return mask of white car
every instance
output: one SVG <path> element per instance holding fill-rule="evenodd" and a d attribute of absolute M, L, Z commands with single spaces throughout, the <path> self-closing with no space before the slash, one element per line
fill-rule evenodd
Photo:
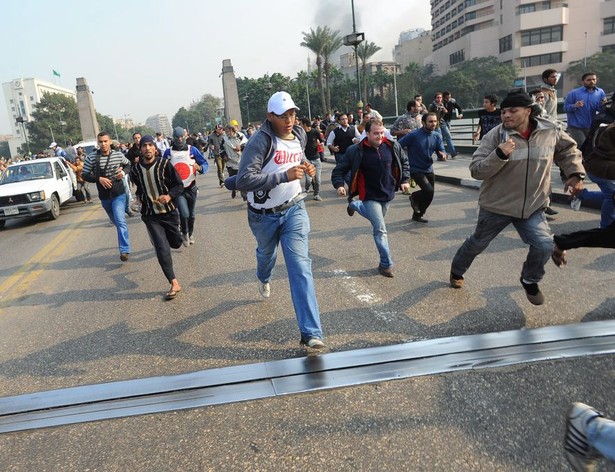
<path fill-rule="evenodd" d="M 75 151 L 78 147 L 82 147 L 84 150 L 84 155 L 87 155 L 86 156 L 91 153 L 98 149 L 98 144 L 96 140 L 93 141 L 83 141 L 78 143 L 73 146 L 75 149 Z"/>
<path fill-rule="evenodd" d="M 57 219 L 60 214 L 60 206 L 73 197 L 75 177 L 74 172 L 65 164 L 63 159 L 58 157 L 51 157 L 14 163 L 5 169 L 0 178 L 0 228 L 4 227 L 7 220 L 13 218 L 31 217 L 41 215 L 46 215 L 53 219 Z"/>

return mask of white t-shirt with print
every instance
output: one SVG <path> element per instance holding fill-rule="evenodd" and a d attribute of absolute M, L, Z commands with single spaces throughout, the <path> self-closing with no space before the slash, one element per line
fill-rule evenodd
<path fill-rule="evenodd" d="M 305 159 L 304 152 L 297 137 L 291 140 L 287 140 L 276 137 L 276 144 L 277 148 L 274 155 L 260 171 L 264 174 L 271 174 L 285 172 L 289 169 L 298 165 Z M 289 182 L 284 182 L 269 190 L 263 191 L 248 192 L 248 201 L 252 207 L 259 209 L 264 208 L 269 209 L 285 203 L 301 193 L 301 184 L 299 179 Z"/>

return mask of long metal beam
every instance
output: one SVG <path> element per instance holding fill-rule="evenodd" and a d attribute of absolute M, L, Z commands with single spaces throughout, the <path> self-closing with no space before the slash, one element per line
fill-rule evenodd
<path fill-rule="evenodd" d="M 395 345 L 253 364 L 228 367 L 172 376 L 156 377 L 69 388 L 0 398 L 0 433 L 193 408 L 376 382 L 456 371 L 484 368 L 492 368 L 515 364 L 615 353 L 615 321 L 599 321 L 578 324 L 435 339 Z"/>

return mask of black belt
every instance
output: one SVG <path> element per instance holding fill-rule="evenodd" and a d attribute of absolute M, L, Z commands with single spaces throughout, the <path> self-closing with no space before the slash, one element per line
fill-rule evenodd
<path fill-rule="evenodd" d="M 302 201 L 307 197 L 307 193 L 303 192 L 298 195 L 292 199 L 282 204 L 272 208 L 255 208 L 248 203 L 248 209 L 253 212 L 259 214 L 272 214 L 279 213 L 288 209 Z"/>

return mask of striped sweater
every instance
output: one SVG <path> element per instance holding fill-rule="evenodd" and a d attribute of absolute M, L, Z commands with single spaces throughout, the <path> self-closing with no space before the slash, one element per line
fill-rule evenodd
<path fill-rule="evenodd" d="M 169 160 L 158 157 L 153 163 L 147 164 L 141 161 L 134 165 L 130 173 L 130 178 L 137 188 L 136 195 L 141 199 L 141 215 L 147 215 L 163 214 L 173 211 L 176 207 L 173 200 L 183 191 L 183 183 L 179 175 Z M 165 204 L 158 203 L 158 198 L 163 195 L 167 195 L 171 196 L 172 200 Z"/>
<path fill-rule="evenodd" d="M 120 195 L 125 192 L 123 181 L 116 178 L 120 166 L 127 175 L 130 170 L 130 162 L 121 152 L 112 150 L 108 156 L 101 155 L 99 150 L 88 155 L 84 162 L 82 173 L 83 180 L 96 183 L 100 199 L 112 199 Z M 106 177 L 113 181 L 113 188 L 107 189 L 102 186 L 99 181 L 99 177 Z"/>

